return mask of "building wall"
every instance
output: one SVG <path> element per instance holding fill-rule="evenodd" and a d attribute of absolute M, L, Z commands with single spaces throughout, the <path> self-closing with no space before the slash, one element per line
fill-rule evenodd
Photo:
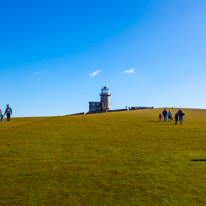
<path fill-rule="evenodd" d="M 102 102 L 89 102 L 89 112 L 93 112 L 91 113 L 98 112 L 102 112 L 103 110 L 104 103 Z"/>

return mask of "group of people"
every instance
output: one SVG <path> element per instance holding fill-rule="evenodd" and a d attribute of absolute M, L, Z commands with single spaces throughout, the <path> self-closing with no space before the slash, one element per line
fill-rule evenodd
<path fill-rule="evenodd" d="M 9 104 L 7 104 L 7 106 L 5 110 L 4 115 L 0 109 L 0 121 L 2 124 L 4 116 L 6 115 L 7 117 L 7 123 L 11 122 L 10 121 L 10 118 L 12 114 L 12 110 L 9 106 Z"/>
<path fill-rule="evenodd" d="M 168 119 L 168 123 L 169 122 L 173 121 L 172 111 L 171 113 L 170 109 L 168 113 L 166 109 L 164 109 L 162 113 L 159 114 L 159 121 L 161 121 L 162 117 L 164 117 L 164 121 L 165 123 Z M 175 124 L 179 123 L 178 122 L 179 119 L 181 126 L 183 123 L 183 118 L 185 114 L 183 113 L 181 109 L 180 108 L 178 112 L 176 112 L 175 117 Z"/>

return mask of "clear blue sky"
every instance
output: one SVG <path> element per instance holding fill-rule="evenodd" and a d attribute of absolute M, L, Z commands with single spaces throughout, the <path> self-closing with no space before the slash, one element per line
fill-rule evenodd
<path fill-rule="evenodd" d="M 14 116 L 36 116 L 59 115 L 88 111 L 88 101 L 98 101 L 101 87 L 107 85 L 112 91 L 111 103 L 111 109 L 122 108 L 126 106 L 183 107 L 206 108 L 206 0 L 97 0 L 57 0 L 30 0 L 14 0 L 6 1 L 0 0 L 0 67 L 1 87 L 0 108 L 4 110 L 7 103 L 13 108 Z"/>

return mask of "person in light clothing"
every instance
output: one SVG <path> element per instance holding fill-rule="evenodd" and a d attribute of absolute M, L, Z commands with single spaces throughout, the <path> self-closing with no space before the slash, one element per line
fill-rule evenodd
<path fill-rule="evenodd" d="M 1 110 L 0 111 L 0 121 L 2 124 L 4 116 Z"/>
<path fill-rule="evenodd" d="M 170 110 L 168 113 L 168 122 L 171 122 L 173 120 L 172 113 Z"/>

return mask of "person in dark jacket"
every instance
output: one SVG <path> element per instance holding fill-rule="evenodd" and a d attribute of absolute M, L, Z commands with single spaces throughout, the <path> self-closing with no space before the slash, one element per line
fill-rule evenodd
<path fill-rule="evenodd" d="M 183 111 L 181 110 L 178 111 L 179 120 L 181 125 L 183 124 L 183 118 L 185 114 L 186 113 L 181 112 Z"/>
<path fill-rule="evenodd" d="M 166 109 L 164 109 L 162 113 L 162 114 L 164 118 L 164 122 L 168 121 L 167 120 L 167 115 L 168 113 Z"/>
<path fill-rule="evenodd" d="M 178 119 L 179 118 L 178 111 L 175 115 L 175 125 L 177 125 Z"/>
<path fill-rule="evenodd" d="M 10 118 L 12 114 L 12 110 L 9 106 L 9 104 L 7 104 L 7 107 L 5 111 L 4 116 L 6 115 L 7 117 L 7 123 L 9 123 L 10 122 Z"/>
<path fill-rule="evenodd" d="M 178 115 L 183 112 L 182 111 L 181 109 L 180 109 L 179 108 Z"/>

